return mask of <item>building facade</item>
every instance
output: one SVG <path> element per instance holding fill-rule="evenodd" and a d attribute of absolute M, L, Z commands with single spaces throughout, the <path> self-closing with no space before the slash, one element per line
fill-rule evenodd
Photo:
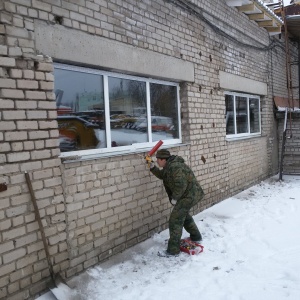
<path fill-rule="evenodd" d="M 143 157 L 160 139 L 173 154 L 182 156 L 194 172 L 205 192 L 205 199 L 191 212 L 194 214 L 278 172 L 278 143 L 277 124 L 274 114 L 273 95 L 286 97 L 284 40 L 278 35 L 270 36 L 269 32 L 227 1 L 109 0 L 1 0 L 0 5 L 0 225 L 0 299 L 31 299 L 45 289 L 50 280 L 48 265 L 28 186 L 25 179 L 25 171 L 29 173 L 45 231 L 55 272 L 67 279 L 167 228 L 171 208 L 161 181 L 151 176 Z"/>

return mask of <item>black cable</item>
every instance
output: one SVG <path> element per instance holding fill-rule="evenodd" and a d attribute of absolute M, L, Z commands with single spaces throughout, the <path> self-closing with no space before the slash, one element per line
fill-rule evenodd
<path fill-rule="evenodd" d="M 285 46 L 277 40 L 276 39 L 272 39 L 268 46 L 260 47 L 249 44 L 239 41 L 236 37 L 232 36 L 214 24 L 206 18 L 203 14 L 203 12 L 215 18 L 217 18 L 216 17 L 210 14 L 194 4 L 189 2 L 185 0 L 165 0 L 172 3 L 184 10 L 188 11 L 189 13 L 194 15 L 197 17 L 210 27 L 215 32 L 219 35 L 241 46 L 242 47 L 250 48 L 259 51 L 268 51 L 273 49 L 277 47 L 280 47 L 284 52 L 285 50 Z M 292 54 L 296 56 L 296 53 Z M 227 24 L 225 24 L 229 26 L 231 25 Z"/>

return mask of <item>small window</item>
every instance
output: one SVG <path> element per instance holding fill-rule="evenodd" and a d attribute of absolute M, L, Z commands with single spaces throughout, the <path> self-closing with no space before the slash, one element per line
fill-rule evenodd
<path fill-rule="evenodd" d="M 261 133 L 260 112 L 260 100 L 259 96 L 248 95 L 244 94 L 230 93 L 225 93 L 225 100 L 226 112 L 225 116 L 226 120 L 226 136 L 231 138 L 232 137 L 242 137 L 254 135 L 258 135 Z"/>
<path fill-rule="evenodd" d="M 128 150 L 148 147 L 162 139 L 165 145 L 180 143 L 181 139 L 179 116 L 179 85 L 175 83 L 131 76 L 91 69 L 60 64 L 54 64 L 55 89 L 59 131 L 60 146 L 61 152 L 76 152 L 80 151 L 80 155 L 84 155 L 88 149 L 94 153 L 109 152 L 120 150 Z"/>

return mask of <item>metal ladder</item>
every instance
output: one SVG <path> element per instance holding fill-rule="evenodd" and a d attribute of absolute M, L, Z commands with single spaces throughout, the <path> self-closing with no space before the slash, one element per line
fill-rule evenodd
<path fill-rule="evenodd" d="M 288 114 L 288 108 L 286 108 L 285 115 L 283 131 L 282 135 L 281 156 L 279 172 L 279 180 L 282 180 L 283 175 L 300 175 L 300 131 L 297 124 L 300 124 L 300 120 L 297 122 L 294 120 L 292 128 L 288 128 L 287 124 Z M 291 134 L 293 129 L 293 135 Z"/>

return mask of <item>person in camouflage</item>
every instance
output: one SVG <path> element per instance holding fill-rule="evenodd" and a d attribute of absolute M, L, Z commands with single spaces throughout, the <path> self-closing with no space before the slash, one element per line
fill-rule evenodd
<path fill-rule="evenodd" d="M 171 155 L 167 149 L 157 150 L 156 159 L 157 157 L 157 164 L 163 169 L 160 169 L 152 162 L 150 166 L 150 171 L 158 178 L 162 180 L 170 201 L 174 206 L 169 219 L 169 230 L 170 236 L 167 249 L 167 254 L 172 255 L 177 255 L 180 251 L 180 243 L 183 227 L 190 235 L 191 241 L 200 241 L 202 238 L 198 228 L 189 212 L 191 208 L 195 205 L 204 197 L 204 193 L 200 185 L 197 181 L 194 174 L 190 168 L 184 163 L 183 157 Z"/>

